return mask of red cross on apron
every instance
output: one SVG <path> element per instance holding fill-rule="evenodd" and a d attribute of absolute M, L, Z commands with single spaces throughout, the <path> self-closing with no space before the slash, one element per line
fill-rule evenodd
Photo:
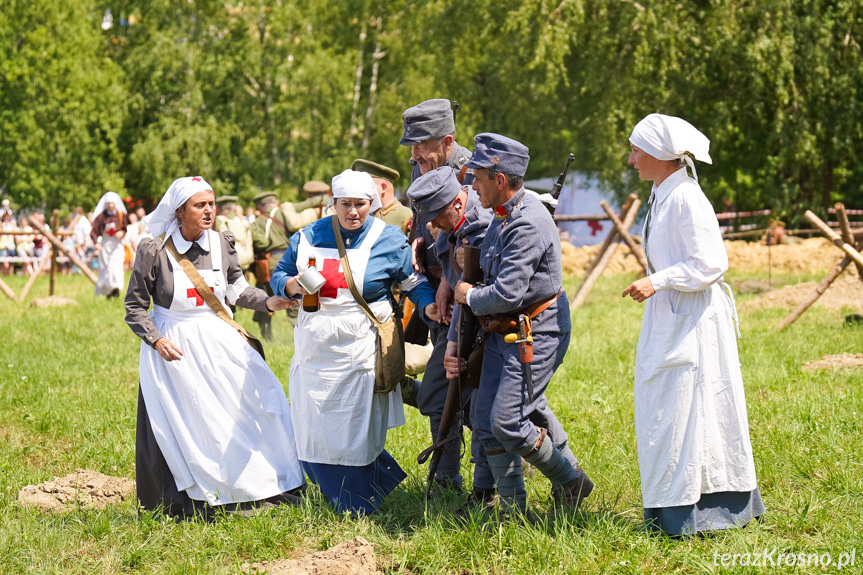
<path fill-rule="evenodd" d="M 195 288 L 188 288 L 187 291 L 187 298 L 196 298 L 196 307 L 201 307 L 204 303 L 203 299 Z M 210 286 L 210 290 L 214 292 L 214 288 Z"/>
<path fill-rule="evenodd" d="M 320 293 L 321 297 L 333 298 L 334 299 L 338 297 L 338 289 L 343 288 L 347 289 L 349 287 L 343 273 L 339 271 L 341 261 L 333 259 L 325 259 L 321 272 L 322 276 L 326 279 L 326 284 L 321 288 Z"/>

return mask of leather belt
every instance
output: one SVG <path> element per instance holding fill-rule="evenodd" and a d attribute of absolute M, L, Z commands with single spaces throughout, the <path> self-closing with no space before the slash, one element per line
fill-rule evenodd
<path fill-rule="evenodd" d="M 484 330 L 504 335 L 518 332 L 518 321 L 508 314 L 497 314 L 488 316 L 478 316 L 479 321 Z M 523 313 L 533 319 L 547 309 L 563 295 L 564 291 L 561 289 L 557 294 L 545 300 L 535 303 L 528 307 L 515 313 L 516 318 Z"/>

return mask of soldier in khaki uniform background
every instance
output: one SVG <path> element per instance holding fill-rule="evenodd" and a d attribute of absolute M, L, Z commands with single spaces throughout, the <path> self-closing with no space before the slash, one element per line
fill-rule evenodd
<path fill-rule="evenodd" d="M 237 215 L 236 210 L 239 200 L 237 196 L 221 196 L 215 200 L 219 211 L 215 223 L 215 230 L 219 232 L 226 231 L 231 231 L 236 237 L 235 247 L 237 252 L 240 267 L 244 272 L 248 271 L 254 260 L 254 252 L 250 225 L 241 217 Z"/>
<path fill-rule="evenodd" d="M 273 294 L 269 285 L 270 273 L 277 265 L 287 248 L 290 236 L 295 230 L 289 223 L 284 210 L 280 209 L 275 191 L 266 191 L 256 195 L 253 199 L 259 214 L 251 225 L 251 231 L 255 258 L 254 267 L 256 283 L 256 287 L 263 289 L 271 296 Z M 255 311 L 252 319 L 260 324 L 262 338 L 272 340 L 271 313 Z"/>
<path fill-rule="evenodd" d="M 407 237 L 409 232 L 412 216 L 412 212 L 410 208 L 402 204 L 396 197 L 394 183 L 399 179 L 400 175 L 398 171 L 383 165 L 364 159 L 356 159 L 352 165 L 352 170 L 366 172 L 371 175 L 381 197 L 382 208 L 374 215 L 383 219 L 386 223 L 400 228 Z"/>

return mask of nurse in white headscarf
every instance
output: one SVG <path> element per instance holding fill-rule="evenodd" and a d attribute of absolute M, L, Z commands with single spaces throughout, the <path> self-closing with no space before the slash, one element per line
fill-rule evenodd
<path fill-rule="evenodd" d="M 336 214 L 322 219 L 296 232 L 270 280 L 274 294 L 292 297 L 306 294 L 297 277 L 309 268 L 311 259 L 326 281 L 318 293 L 320 308 L 309 312 L 301 307 L 294 333 L 294 352 L 290 374 L 289 390 L 298 455 L 307 474 L 338 511 L 360 514 L 375 512 L 383 500 L 406 476 L 396 461 L 384 448 L 388 429 L 405 424 L 400 388 L 388 394 L 374 393 L 376 354 L 376 329 L 351 293 L 342 266 L 332 220 L 336 218 L 357 290 L 380 321 L 386 320 L 393 311 L 392 288 L 394 284 L 422 310 L 421 319 L 438 320 L 434 288 L 413 269 L 410 246 L 400 228 L 368 215 L 381 207 L 376 186 L 368 173 L 347 170 L 333 178 L 331 208 Z"/>
<path fill-rule="evenodd" d="M 289 299 L 268 296 L 264 291 L 248 285 L 239 266 L 233 233 L 212 231 L 216 204 L 211 186 L 198 176 L 176 179 L 154 212 L 144 219 L 155 236 L 140 241 L 125 300 L 128 326 L 142 339 L 139 358 L 139 390 L 136 447 L 137 495 L 142 508 L 184 518 L 199 514 L 210 519 L 218 508 L 245 512 L 265 503 L 293 502 L 306 482 L 296 454 L 290 408 L 283 388 L 263 359 L 229 323 L 212 310 L 180 263 L 187 259 L 230 316 L 229 304 L 261 311 L 274 311 L 295 306 Z"/>
<path fill-rule="evenodd" d="M 736 339 L 739 335 L 736 310 L 730 286 L 724 280 L 728 259 L 713 208 L 699 186 L 693 159 L 710 164 L 709 139 L 683 119 L 652 113 L 636 125 L 630 138 L 631 150 L 628 163 L 635 167 L 641 179 L 653 182 L 643 237 L 650 275 L 632 283 L 622 294 L 646 305 L 637 349 L 634 393 L 635 421 L 645 520 L 651 529 L 678 536 L 742 526 L 766 511 L 757 485 Z"/>
<path fill-rule="evenodd" d="M 100 199 L 93 213 L 94 217 L 90 233 L 90 237 L 94 244 L 100 246 L 97 258 L 98 264 L 98 277 L 94 295 L 103 295 L 109 298 L 119 297 L 123 282 L 125 250 L 122 243 L 128 222 L 125 204 L 116 192 L 107 192 Z"/>

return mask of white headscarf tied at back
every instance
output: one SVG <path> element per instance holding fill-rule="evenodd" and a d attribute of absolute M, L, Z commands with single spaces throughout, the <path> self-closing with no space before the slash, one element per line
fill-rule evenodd
<path fill-rule="evenodd" d="M 94 218 L 104 211 L 105 211 L 107 204 L 113 202 L 115 205 L 115 209 L 124 213 L 127 213 L 126 207 L 118 194 L 110 190 L 101 197 L 93 213 Z"/>
<path fill-rule="evenodd" d="M 370 174 L 366 172 L 355 171 L 348 169 L 334 177 L 332 181 L 332 190 L 333 196 L 330 202 L 329 206 L 333 205 L 336 199 L 341 198 L 356 198 L 367 199 L 371 201 L 370 213 L 374 213 L 382 207 L 382 204 L 378 190 Z"/>
<path fill-rule="evenodd" d="M 157 237 L 164 233 L 166 239 L 181 226 L 176 214 L 176 210 L 195 194 L 202 191 L 212 191 L 212 187 L 200 176 L 179 178 L 172 183 L 154 211 L 147 215 L 144 220 L 153 236 Z"/>
<path fill-rule="evenodd" d="M 692 171 L 694 179 L 698 181 L 696 170 L 690 154 L 700 161 L 713 164 L 709 154 L 709 140 L 706 136 L 685 120 L 677 117 L 654 113 L 647 116 L 636 125 L 629 139 L 632 144 L 659 160 L 666 160 L 683 159 Z"/>

